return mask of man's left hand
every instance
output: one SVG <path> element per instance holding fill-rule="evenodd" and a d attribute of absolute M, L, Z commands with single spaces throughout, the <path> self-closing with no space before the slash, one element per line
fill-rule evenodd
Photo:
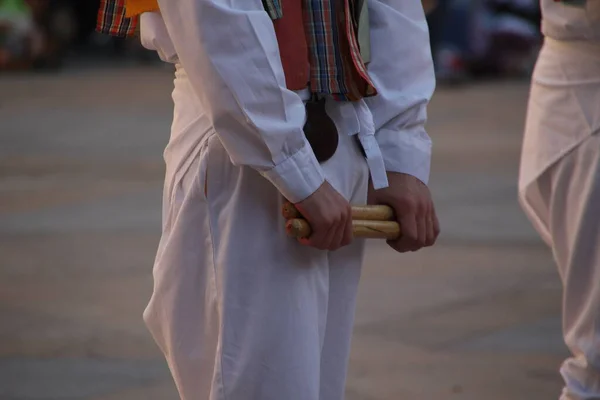
<path fill-rule="evenodd" d="M 388 172 L 389 187 L 375 191 L 370 183 L 369 188 L 368 204 L 386 204 L 394 209 L 397 221 L 400 225 L 402 234 L 398 240 L 388 242 L 391 247 L 397 251 L 402 253 L 410 251 L 416 251 L 424 247 L 432 246 L 436 241 L 440 231 L 439 223 L 429 189 L 426 185 L 414 176 L 402 173 Z"/>

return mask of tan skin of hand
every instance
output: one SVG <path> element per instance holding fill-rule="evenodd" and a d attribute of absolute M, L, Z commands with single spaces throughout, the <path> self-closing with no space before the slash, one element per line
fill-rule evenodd
<path fill-rule="evenodd" d="M 432 246 L 436 241 L 440 232 L 439 223 L 429 189 L 423 182 L 411 175 L 400 173 L 388 173 L 389 187 L 375 191 L 370 183 L 369 187 L 368 204 L 387 205 L 393 208 L 398 222 L 401 226 L 402 236 L 397 240 L 387 242 L 393 249 L 401 253 L 418 250 L 424 247 Z"/>
<path fill-rule="evenodd" d="M 311 226 L 311 234 L 309 238 L 299 240 L 302 244 L 320 249 L 333 251 L 338 249 L 351 243 L 353 238 L 352 227 L 351 206 L 348 201 L 331 186 L 328 182 L 324 182 L 313 194 L 306 199 L 294 205 Z"/>
<path fill-rule="evenodd" d="M 436 241 L 440 232 L 439 223 L 429 189 L 426 185 L 416 178 L 410 175 L 401 173 L 388 173 L 389 187 L 375 191 L 369 183 L 368 204 L 377 205 L 387 205 L 393 208 L 398 222 L 402 229 L 402 236 L 397 240 L 387 242 L 393 249 L 402 253 L 410 251 L 416 251 L 424 247 L 432 246 Z M 324 250 L 335 250 L 352 243 L 352 227 L 351 206 L 346 199 L 333 188 L 329 183 L 325 182 L 317 191 L 303 201 L 295 205 L 310 224 L 312 231 L 311 236 L 306 239 L 298 239 L 302 244 Z"/>

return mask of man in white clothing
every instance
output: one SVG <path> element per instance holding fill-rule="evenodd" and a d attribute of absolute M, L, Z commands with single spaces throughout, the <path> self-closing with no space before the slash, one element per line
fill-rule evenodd
<path fill-rule="evenodd" d="M 357 291 L 365 241 L 352 238 L 350 204 L 387 204 L 393 207 L 404 234 L 389 245 L 399 252 L 414 251 L 434 244 L 440 230 L 428 187 L 432 143 L 425 130 L 426 108 L 435 86 L 427 26 L 420 0 L 380 0 L 333 2 L 326 0 L 283 1 L 283 18 L 294 18 L 290 8 L 301 3 L 304 18 L 313 18 L 306 26 L 311 75 L 304 88 L 291 90 L 286 79 L 293 77 L 283 59 L 286 43 L 267 12 L 278 7 L 280 1 L 242 0 L 158 0 L 158 10 L 141 14 L 141 40 L 146 48 L 156 50 L 163 60 L 175 64 L 174 115 L 170 141 L 164 153 L 166 164 L 162 235 L 154 268 L 154 292 L 143 317 L 166 358 L 182 400 L 339 400 L 343 399 Z M 304 132 L 308 104 L 317 96 L 335 127 L 337 147 L 331 157 L 319 161 Z M 311 225 L 312 235 L 300 243 L 286 236 L 280 209 L 284 198 L 294 203 Z M 336 62 L 354 59 L 356 70 L 346 75 L 354 81 L 341 82 L 338 76 L 328 75 Z M 362 5 L 367 13 L 353 20 L 348 14 Z M 338 48 L 339 36 L 347 34 L 346 47 Z M 358 82 L 356 91 L 338 88 Z M 357 42 L 367 62 L 358 58 Z M 360 20 L 360 28 L 343 30 Z M 364 41 L 365 22 L 371 40 Z M 332 67 L 318 70 L 318 66 L 332 62 Z M 341 26 L 334 18 L 348 17 Z M 337 2 L 345 8 L 332 13 Z M 349 72 L 341 67 L 339 75 Z"/>
<path fill-rule="evenodd" d="M 540 235 L 551 248 L 563 283 L 563 338 L 573 355 L 562 364 L 561 373 L 566 383 L 560 400 L 583 400 L 600 399 L 600 0 L 572 0 L 566 1 L 542 0 L 544 44 L 533 75 L 522 154 L 519 188 L 521 204 Z"/>

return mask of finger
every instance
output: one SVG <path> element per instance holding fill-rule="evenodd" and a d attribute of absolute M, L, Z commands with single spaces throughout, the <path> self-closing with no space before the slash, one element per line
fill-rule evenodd
<path fill-rule="evenodd" d="M 327 235 L 328 233 L 326 225 L 318 223 L 311 223 L 312 232 L 308 238 L 299 238 L 298 240 L 301 244 L 319 249 L 324 249 L 326 245 L 327 241 Z"/>
<path fill-rule="evenodd" d="M 339 249 L 343 244 L 345 234 L 346 224 L 347 220 L 344 215 L 341 215 L 336 223 L 332 228 L 332 235 L 329 244 L 327 248 L 332 251 Z"/>
<path fill-rule="evenodd" d="M 436 237 L 435 228 L 435 212 L 433 208 L 433 204 L 430 204 L 427 210 L 427 215 L 426 219 L 427 227 L 427 235 L 425 241 L 425 246 L 429 247 L 434 245 Z"/>
<path fill-rule="evenodd" d="M 326 250 L 328 249 L 328 245 L 326 239 L 320 238 L 311 237 L 309 238 L 299 238 L 298 241 L 302 244 L 306 246 L 315 248 L 321 250 Z"/>
<path fill-rule="evenodd" d="M 353 238 L 353 226 L 352 224 L 351 209 L 346 217 L 346 220 L 344 226 L 343 238 L 342 242 L 342 246 L 346 246 L 350 244 L 352 242 Z"/>
<path fill-rule="evenodd" d="M 435 208 L 436 207 L 432 205 L 432 211 L 433 227 L 435 239 L 436 241 L 439 236 L 441 231 L 441 230 L 439 222 Z"/>
<path fill-rule="evenodd" d="M 396 250 L 400 252 L 404 252 L 411 251 L 415 246 L 418 240 L 418 230 L 416 218 L 415 214 L 407 214 L 400 218 L 399 223 L 402 228 L 402 236 L 392 245 Z"/>
<path fill-rule="evenodd" d="M 326 234 L 324 234 L 322 241 L 319 245 L 319 248 L 323 250 L 335 250 L 341 246 L 344 231 L 343 218 L 341 215 L 339 215 L 333 218 L 332 222 L 327 224 L 328 228 Z"/>
<path fill-rule="evenodd" d="M 435 243 L 436 237 L 434 225 L 434 215 L 431 208 L 427 214 L 426 221 L 427 225 L 426 240 L 425 246 L 431 246 Z"/>
<path fill-rule="evenodd" d="M 315 232 L 313 229 L 309 237 L 301 237 L 297 238 L 297 241 L 301 244 L 305 246 L 314 247 L 314 243 L 318 241 L 318 236 L 315 240 Z"/>
<path fill-rule="evenodd" d="M 297 241 L 301 244 L 305 246 L 307 246 L 312 247 L 311 242 L 309 238 L 297 238 Z"/>
<path fill-rule="evenodd" d="M 417 242 L 413 251 L 415 251 L 425 246 L 427 238 L 427 227 L 428 223 L 427 222 L 428 218 L 426 212 L 422 215 L 418 215 L 416 219 L 418 232 L 417 233 L 418 237 Z"/>
<path fill-rule="evenodd" d="M 319 234 L 312 238 L 309 238 L 309 245 L 318 249 L 323 250 L 327 250 L 329 247 L 333 237 L 332 230 L 331 226 L 329 229 L 319 232 Z"/>

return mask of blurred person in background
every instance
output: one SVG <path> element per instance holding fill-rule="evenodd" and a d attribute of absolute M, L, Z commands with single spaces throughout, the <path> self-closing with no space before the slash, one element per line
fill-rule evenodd
<path fill-rule="evenodd" d="M 76 38 L 81 37 L 81 32 L 77 30 L 85 19 L 81 13 L 77 12 L 85 2 L 76 2 L 72 3 L 66 0 L 0 0 L 0 69 L 11 69 L 54 68 L 60 67 L 70 47 L 74 42 Z M 92 22 L 92 32 L 94 26 Z"/>
<path fill-rule="evenodd" d="M 31 7 L 23 0 L 0 0 L 0 69 L 10 69 L 25 68 L 29 67 L 42 52 L 42 37 L 35 23 L 33 13 Z"/>
<path fill-rule="evenodd" d="M 71 3 L 66 0 L 26 0 L 32 11 L 34 21 L 36 29 L 39 33 L 41 44 L 40 43 L 41 51 L 34 61 L 34 66 L 38 68 L 57 68 L 61 67 L 70 47 L 80 35 L 78 28 L 83 19 L 81 14 L 77 12 L 75 4 Z M 86 1 L 79 1 L 85 5 Z"/>
<path fill-rule="evenodd" d="M 138 62 L 148 62 L 158 60 L 155 53 L 142 48 L 139 40 L 99 36 L 95 31 L 100 0 L 0 0 L 0 70 L 54 70 L 62 68 L 70 57 L 74 55 L 82 59 L 88 58 L 105 57 L 114 60 L 134 60 Z"/>
<path fill-rule="evenodd" d="M 566 384 L 560 400 L 585 400 L 600 399 L 600 0 L 571 0 L 567 1 L 541 0 L 543 18 L 542 29 L 545 39 L 533 75 L 522 151 L 519 184 L 519 199 L 525 212 L 545 242 L 551 247 L 563 285 L 563 300 L 562 304 L 564 341 L 573 355 L 563 363 L 560 370 Z"/>
<path fill-rule="evenodd" d="M 480 24 L 485 34 L 476 36 L 485 39 L 481 46 L 481 55 L 475 63 L 473 70 L 476 75 L 480 69 L 483 73 L 510 77 L 514 76 L 529 77 L 541 42 L 540 27 L 541 16 L 539 6 L 539 0 L 487 0 L 481 13 Z"/>
<path fill-rule="evenodd" d="M 434 57 L 438 82 L 463 82 L 469 78 L 483 75 L 494 76 L 522 76 L 529 73 L 532 57 L 540 40 L 539 29 L 539 3 L 535 0 L 437 0 L 437 5 L 428 16 L 431 35 L 431 45 Z"/>

